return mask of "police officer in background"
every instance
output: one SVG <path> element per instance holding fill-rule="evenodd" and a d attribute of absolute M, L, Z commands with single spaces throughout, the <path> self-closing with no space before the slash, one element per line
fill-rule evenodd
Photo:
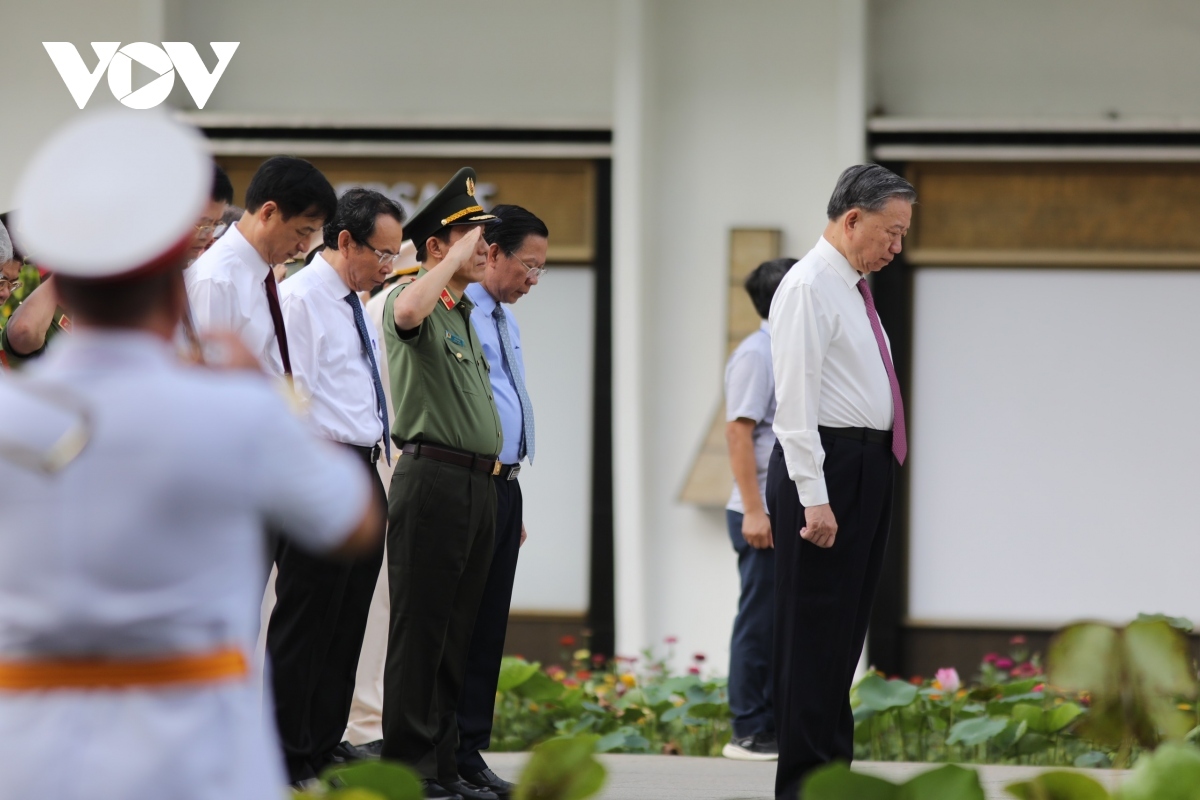
<path fill-rule="evenodd" d="M 516 786 L 496 775 L 487 765 L 479 751 L 489 748 L 495 699 L 519 550 L 525 539 L 519 481 L 520 461 L 533 461 L 535 440 L 533 408 L 526 387 L 520 332 L 512 312 L 506 306 L 517 302 L 536 286 L 545 269 L 549 230 L 537 216 L 516 205 L 497 205 L 491 212 L 501 220 L 483 231 L 488 246 L 487 268 L 482 281 L 468 286 L 465 294 L 473 302 L 472 321 L 491 369 L 490 381 L 503 432 L 504 445 L 499 454 L 500 474 L 493 477 L 497 500 L 495 547 L 471 641 L 464 686 L 458 709 L 459 745 L 456 757 L 460 773 L 470 783 L 489 789 L 501 797 L 508 797 Z"/>
<path fill-rule="evenodd" d="M 341 197 L 335 215 L 324 227 L 325 250 L 313 256 L 310 264 L 280 285 L 283 320 L 289 333 L 295 392 L 306 405 L 311 421 L 321 435 L 357 454 L 374 487 L 380 524 L 386 520 L 386 497 L 375 466 L 382 453 L 391 458 L 390 443 L 386 439 L 388 412 L 378 367 L 383 354 L 375 328 L 367 323 L 358 294 L 379 286 L 388 275 L 401 247 L 403 212 L 397 204 L 377 192 L 354 188 Z M 383 559 L 383 545 L 363 559 L 335 562 L 315 556 L 283 539 L 276 550 L 276 602 L 268 626 L 267 647 L 271 657 L 276 716 L 292 783 L 314 779 L 333 758 L 347 723 L 368 611 Z"/>
<path fill-rule="evenodd" d="M 32 258 L 56 271 L 59 294 L 76 321 L 75 334 L 59 340 L 19 381 L 47 400 L 21 417 L 21 430 L 37 432 L 65 414 L 85 420 L 91 438 L 77 455 L 34 470 L 0 458 L 0 482 L 5 488 L 5 522 L 0 528 L 0 746 L 5 754 L 4 796 L 92 800 L 151 800 L 155 798 L 253 800 L 280 796 L 284 783 L 272 729 L 263 719 L 250 669 L 262 587 L 261 526 L 266 519 L 315 551 L 360 551 L 377 545 L 378 527 L 368 483 L 354 458 L 312 436 L 257 370 L 219 372 L 181 364 L 171 346 L 186 303 L 183 276 L 187 250 L 213 175 L 201 136 L 156 114 L 120 111 L 81 115 L 34 156 L 16 191 L 21 206 L 14 233 Z M 231 336 L 222 347 L 241 348 Z"/>
<path fill-rule="evenodd" d="M 487 246 L 481 235 L 483 225 L 497 220 L 474 200 L 475 171 L 465 167 L 415 214 L 406 226 L 423 267 L 415 281 L 398 287 L 389 294 L 390 325 L 384 327 L 395 412 L 392 435 L 401 452 L 389 490 L 388 574 L 391 597 L 391 623 L 385 672 L 382 757 L 407 762 L 423 777 L 427 797 L 495 800 L 496 795 L 464 781 L 454 758 L 458 742 L 456 716 L 473 626 L 491 563 L 496 516 L 496 496 L 492 477 L 499 473 L 502 432 L 489 380 L 489 365 L 470 319 L 474 304 L 464 293 L 468 285 L 483 278 L 487 264 Z"/>

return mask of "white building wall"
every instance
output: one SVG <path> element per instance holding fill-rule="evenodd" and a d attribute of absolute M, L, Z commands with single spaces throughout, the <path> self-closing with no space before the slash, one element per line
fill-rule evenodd
<path fill-rule="evenodd" d="M 904 117 L 961 118 L 1077 118 L 1098 120 L 1110 117 L 1200 118 L 1200 94 L 1195 91 L 1195 77 L 1200 71 L 1200 5 L 1188 0 L 1007 0 L 995 2 L 952 0 L 870 0 L 870 44 L 874 90 L 873 113 Z"/>

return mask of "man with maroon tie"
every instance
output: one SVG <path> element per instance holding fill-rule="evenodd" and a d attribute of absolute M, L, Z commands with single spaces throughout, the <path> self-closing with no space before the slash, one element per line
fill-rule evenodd
<path fill-rule="evenodd" d="M 910 183 L 878 165 L 857 165 L 842 172 L 827 208 L 828 224 L 814 248 L 786 274 L 772 301 L 770 320 L 777 407 L 773 428 L 778 439 L 768 468 L 767 500 L 776 546 L 774 665 L 776 726 L 779 752 L 775 796 L 794 800 L 807 774 L 823 764 L 853 758 L 853 718 L 848 695 L 864 641 L 888 538 L 895 470 L 908 453 L 903 404 L 888 341 L 880 322 L 866 278 L 889 264 L 900 251 L 917 194 Z"/>

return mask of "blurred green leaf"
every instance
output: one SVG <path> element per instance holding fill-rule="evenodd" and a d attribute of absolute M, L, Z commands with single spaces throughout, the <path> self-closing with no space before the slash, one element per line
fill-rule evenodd
<path fill-rule="evenodd" d="M 345 789 L 366 790 L 378 795 L 384 800 L 422 800 L 424 793 L 419 777 L 409 767 L 395 762 L 383 761 L 362 761 L 356 763 L 331 767 L 322 773 L 321 780 L 329 789 Z M 353 800 L 365 800 L 365 798 L 353 798 Z"/>
<path fill-rule="evenodd" d="M 555 700 L 562 696 L 564 689 L 563 685 L 555 681 L 540 671 L 535 671 L 526 681 L 515 687 L 514 691 L 523 697 L 534 702 L 547 702 Z"/>
<path fill-rule="evenodd" d="M 896 796 L 897 800 L 987 800 L 976 771 L 953 765 L 947 765 L 918 775 L 901 786 Z"/>
<path fill-rule="evenodd" d="M 1011 784 L 1005 787 L 1007 792 L 1020 800 L 1111 800 L 1111 796 L 1105 788 L 1094 780 L 1082 774 L 1063 771 L 1044 772 L 1031 780 Z"/>
<path fill-rule="evenodd" d="M 528 680 L 535 673 L 539 670 L 540 663 L 530 663 L 516 657 L 506 656 L 502 660 L 497 687 L 497 691 L 502 692 L 510 691 Z"/>
<path fill-rule="evenodd" d="M 536 746 L 520 777 L 513 800 L 583 800 L 596 794 L 603 786 L 606 775 L 605 768 L 593 758 L 598 738 L 593 736 L 553 739 Z"/>
<path fill-rule="evenodd" d="M 1064 729 L 1084 713 L 1082 708 L 1076 704 L 1067 702 L 1054 707 L 1045 714 L 1045 731 L 1053 733 Z"/>
<path fill-rule="evenodd" d="M 1005 728 L 993 741 L 995 745 L 1003 750 L 1007 750 L 1015 746 L 1028 731 L 1028 724 L 1024 721 L 1011 721 Z"/>
<path fill-rule="evenodd" d="M 725 718 L 729 716 L 728 706 L 712 702 L 703 702 L 688 706 L 688 715 L 701 719 L 718 719 Z"/>
<path fill-rule="evenodd" d="M 1068 691 L 1086 691 L 1096 694 L 1103 694 L 1120 681 L 1120 634 L 1109 626 L 1096 623 L 1079 623 L 1067 627 L 1054 637 L 1048 650 L 1048 677 L 1053 685 Z"/>
<path fill-rule="evenodd" d="M 1200 752 L 1195 747 L 1179 743 L 1166 743 L 1154 752 L 1139 759 L 1132 772 L 1116 792 L 1116 800 L 1200 800 Z"/>
<path fill-rule="evenodd" d="M 859 773 L 852 772 L 844 763 L 836 762 L 813 771 L 804 781 L 802 795 L 805 800 L 846 800 L 850 798 L 857 800 L 896 800 L 899 796 L 899 787 L 887 781 Z"/>

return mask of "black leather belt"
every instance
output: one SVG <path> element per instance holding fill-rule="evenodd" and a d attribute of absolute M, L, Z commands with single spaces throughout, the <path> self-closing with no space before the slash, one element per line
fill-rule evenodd
<path fill-rule="evenodd" d="M 819 433 L 853 440 L 866 443 L 884 444 L 890 447 L 892 442 L 892 432 L 859 427 L 838 427 L 818 426 Z"/>
<path fill-rule="evenodd" d="M 426 442 L 409 442 L 403 443 L 395 442 L 401 453 L 411 455 L 416 458 L 427 458 L 463 467 L 475 471 L 484 472 L 491 475 L 500 475 L 503 465 L 493 456 L 480 455 L 466 451 Z"/>
<path fill-rule="evenodd" d="M 347 447 L 355 451 L 369 463 L 373 465 L 378 462 L 382 454 L 382 448 L 379 444 L 369 447 L 343 443 Z"/>
<path fill-rule="evenodd" d="M 521 466 L 518 462 L 517 464 L 502 464 L 499 472 L 497 475 L 500 479 L 509 481 L 514 480 L 517 478 L 521 470 Z"/>

